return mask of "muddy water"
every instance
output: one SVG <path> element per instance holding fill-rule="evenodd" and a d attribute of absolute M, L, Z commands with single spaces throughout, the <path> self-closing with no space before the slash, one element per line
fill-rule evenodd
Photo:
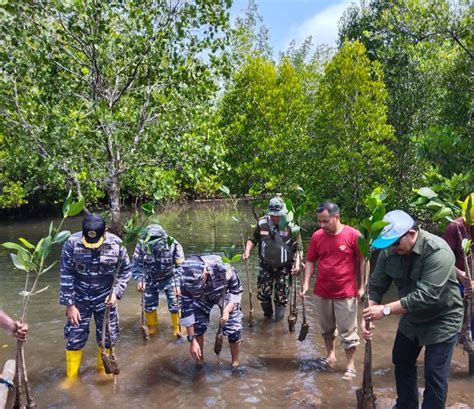
<path fill-rule="evenodd" d="M 257 324 L 252 328 L 244 327 L 241 360 L 245 370 L 239 377 L 230 374 L 230 351 L 225 343 L 219 362 L 212 351 L 218 311 L 214 309 L 205 343 L 205 370 L 197 370 L 189 355 L 188 343 L 177 344 L 171 335 L 169 315 L 166 308 L 166 301 L 162 298 L 159 309 L 159 332 L 146 344 L 142 339 L 140 328 L 140 300 L 132 281 L 120 303 L 121 338 L 116 350 L 122 372 L 115 383 L 99 379 L 95 371 L 96 342 L 93 331 L 84 352 L 81 380 L 68 391 L 59 390 L 59 385 L 65 374 L 64 343 L 63 337 L 64 307 L 58 305 L 58 268 L 45 275 L 43 283 L 50 286 L 48 290 L 33 299 L 28 319 L 31 331 L 26 353 L 30 382 L 39 408 L 149 408 L 153 407 L 174 408 L 200 407 L 219 408 L 356 408 L 355 390 L 361 385 L 363 347 L 357 353 L 358 374 L 354 381 L 341 380 L 344 369 L 343 352 L 339 346 L 337 350 L 339 360 L 333 373 L 319 372 L 315 359 L 324 355 L 324 345 L 318 333 L 317 318 L 311 298 L 307 301 L 307 315 L 310 331 L 305 342 L 298 342 L 297 337 L 302 320 L 300 305 L 296 333 L 289 334 L 286 321 L 276 324 L 265 322 L 254 295 Z M 187 254 L 197 253 L 221 252 L 233 244 L 240 245 L 241 239 L 232 217 L 233 209 L 221 204 L 197 204 L 165 210 L 159 215 L 160 221 L 170 234 L 182 243 Z M 373 343 L 374 355 L 374 386 L 379 408 L 391 408 L 395 393 L 390 353 L 397 323 L 395 316 L 377 322 L 377 333 Z M 474 407 L 474 379 L 467 376 L 467 357 L 458 346 L 454 355 L 449 387 L 448 407 L 463 408 Z M 0 305 L 11 315 L 19 314 L 21 301 L 18 294 L 24 284 L 24 274 L 13 269 L 6 250 L 0 249 Z M 18 237 L 25 237 L 34 242 L 47 232 L 49 220 L 0 221 L 0 242 L 11 241 Z M 0 365 L 14 356 L 14 341 L 2 331 L 0 335 Z M 67 221 L 66 228 L 73 231 L 80 230 L 80 217 Z M 255 295 L 256 261 L 255 254 L 252 259 L 251 284 Z M 243 309 L 246 325 L 248 314 L 248 296 L 246 290 L 243 300 Z M 247 280 L 243 264 L 236 267 L 247 290 Z M 249 226 L 252 221 L 251 213 L 245 210 Z M 217 237 L 212 227 L 215 221 L 217 226 Z M 60 248 L 50 258 L 58 257 Z"/>

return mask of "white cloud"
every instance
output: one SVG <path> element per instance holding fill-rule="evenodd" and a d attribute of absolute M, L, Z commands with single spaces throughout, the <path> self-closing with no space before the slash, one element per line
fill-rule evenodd
<path fill-rule="evenodd" d="M 298 45 L 308 36 L 312 36 L 313 43 L 317 45 L 324 44 L 335 46 L 338 32 L 338 23 L 343 13 L 353 1 L 349 0 L 344 1 L 330 6 L 320 11 L 296 26 L 295 24 L 290 28 L 289 33 L 285 42 L 285 47 L 282 49 L 286 49 L 291 40 L 295 40 Z"/>

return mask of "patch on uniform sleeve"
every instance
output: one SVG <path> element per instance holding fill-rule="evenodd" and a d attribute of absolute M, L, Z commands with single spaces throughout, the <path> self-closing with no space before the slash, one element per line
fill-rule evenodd
<path fill-rule="evenodd" d="M 269 232 L 267 231 L 260 231 L 260 235 L 269 235 Z"/>

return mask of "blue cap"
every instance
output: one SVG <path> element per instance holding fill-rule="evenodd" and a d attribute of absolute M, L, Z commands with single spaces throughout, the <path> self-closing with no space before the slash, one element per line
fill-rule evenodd
<path fill-rule="evenodd" d="M 402 210 L 394 210 L 389 212 L 384 216 L 383 220 L 389 223 L 385 227 L 377 238 L 372 242 L 371 247 L 378 249 L 383 249 L 389 247 L 409 231 L 413 227 L 415 223 L 412 217 Z"/>

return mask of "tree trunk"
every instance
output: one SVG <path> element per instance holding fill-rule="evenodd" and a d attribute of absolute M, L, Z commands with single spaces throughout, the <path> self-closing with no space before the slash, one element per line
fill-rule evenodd
<path fill-rule="evenodd" d="M 111 214 L 111 220 L 110 231 L 115 234 L 121 236 L 122 231 L 121 224 L 121 217 L 120 194 L 120 187 L 119 180 L 118 176 L 114 175 L 109 177 L 107 181 L 107 190 L 109 198 L 109 203 Z"/>

